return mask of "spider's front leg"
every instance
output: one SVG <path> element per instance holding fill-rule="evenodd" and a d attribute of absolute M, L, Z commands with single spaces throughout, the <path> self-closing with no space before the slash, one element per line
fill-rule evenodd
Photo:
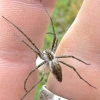
<path fill-rule="evenodd" d="M 53 32 L 49 32 L 48 34 L 53 34 L 54 36 L 54 37 L 51 49 L 52 52 L 55 52 L 57 47 L 58 41 L 58 39 L 55 32 L 54 25 L 53 21 L 46 8 L 44 4 L 44 8 L 50 19 L 52 27 Z"/>
<path fill-rule="evenodd" d="M 35 49 L 33 49 L 30 45 L 17 35 L 15 34 L 20 40 L 24 43 L 37 54 L 40 56 L 42 56 L 42 54 L 38 47 L 37 46 L 25 33 L 17 26 L 12 22 L 5 17 L 3 15 L 2 17 L 15 27 L 15 28 L 19 30 L 19 33 L 20 31 L 23 35 L 24 36 L 28 39 L 26 40 L 30 40 L 29 41 L 33 46 Z"/>
<path fill-rule="evenodd" d="M 94 88 L 97 89 L 97 88 L 92 85 L 83 78 L 81 76 L 74 67 L 62 61 L 57 61 L 69 67 L 75 71 L 75 72 L 79 77 L 81 79 L 89 85 Z"/>
<path fill-rule="evenodd" d="M 58 44 L 58 38 L 53 34 L 55 33 L 49 32 L 46 34 L 52 34 L 54 37 L 51 50 L 53 52 L 55 52 Z"/>

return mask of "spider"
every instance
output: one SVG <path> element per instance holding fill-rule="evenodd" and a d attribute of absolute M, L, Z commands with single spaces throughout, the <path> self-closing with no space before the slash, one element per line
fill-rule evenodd
<path fill-rule="evenodd" d="M 96 89 L 97 88 L 93 86 L 83 78 L 81 76 L 78 72 L 73 66 L 66 63 L 58 59 L 63 58 L 72 58 L 77 60 L 87 65 L 91 65 L 87 63 L 76 57 L 72 55 L 56 56 L 55 53 L 57 47 L 58 41 L 58 39 L 55 32 L 53 21 L 46 8 L 44 4 L 44 8 L 47 14 L 50 19 L 52 27 L 52 31 L 54 32 L 49 32 L 49 34 L 52 34 L 54 36 L 52 46 L 50 50 L 48 49 L 47 49 L 42 52 L 41 52 L 37 46 L 24 32 L 17 26 L 12 22 L 5 17 L 3 16 L 1 16 L 11 24 L 23 34 L 26 38 L 33 46 L 34 47 L 32 47 L 20 37 L 16 34 L 15 34 L 22 42 L 36 53 L 43 61 L 44 62 L 40 63 L 37 67 L 36 65 L 36 68 L 32 69 L 29 73 L 25 80 L 24 84 L 24 88 L 26 92 L 26 94 L 20 99 L 23 100 L 24 97 L 38 84 L 42 81 L 45 75 L 45 71 L 48 65 L 50 69 L 50 71 L 55 77 L 59 82 L 62 82 L 62 70 L 60 64 L 61 63 L 67 66 L 73 70 L 77 74 L 79 78 L 85 82 L 90 86 Z M 43 64 L 43 69 L 41 79 L 29 90 L 26 89 L 26 84 L 29 77 L 35 70 L 42 66 Z"/>

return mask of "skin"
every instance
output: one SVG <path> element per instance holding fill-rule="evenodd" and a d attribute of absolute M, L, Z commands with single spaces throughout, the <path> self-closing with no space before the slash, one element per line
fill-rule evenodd
<path fill-rule="evenodd" d="M 45 11 L 43 6 L 40 2 L 39 0 L 0 0 L 0 42 L 0 88 L 0 100 L 20 100 L 26 92 L 25 93 L 24 86 L 24 82 L 26 77 L 31 70 L 36 67 L 35 61 L 36 63 L 36 54 L 23 43 L 13 34 L 15 33 L 26 40 L 27 41 L 23 35 L 14 27 L 4 19 L 1 16 L 4 16 L 11 21 L 21 29 L 30 37 L 31 37 L 32 41 L 34 41 L 39 48 L 42 49 L 44 40 L 48 25 L 49 25 L 50 21 Z M 30 89 L 38 80 L 38 69 L 29 79 L 29 80 L 27 84 L 27 89 Z M 52 14 L 54 6 L 55 6 L 56 2 L 55 0 L 52 0 L 47 2 L 46 6 L 50 14 Z M 35 96 L 36 88 L 26 96 L 24 100 L 33 100 L 33 99 Z"/>
<path fill-rule="evenodd" d="M 74 66 L 83 78 L 96 87 L 98 88 L 96 89 L 95 89 L 91 87 L 83 81 L 79 79 L 79 78 L 73 70 L 63 65 L 61 65 L 62 67 L 63 77 L 63 81 L 60 83 L 54 78 L 52 74 L 50 74 L 47 84 L 47 88 L 52 92 L 58 95 L 68 99 L 71 100 L 100 100 L 100 61 L 99 62 L 100 58 L 100 41 L 99 43 L 100 37 L 100 5 L 100 1 L 98 0 L 84 0 L 83 4 L 75 20 L 72 25 L 66 33 L 61 42 L 56 52 L 57 55 L 69 55 L 67 54 L 73 55 L 85 61 L 86 62 L 92 64 L 90 65 L 85 65 L 75 60 L 71 59 L 63 59 L 63 61 L 70 64 Z"/>
<path fill-rule="evenodd" d="M 100 44 L 99 46 L 100 34 L 100 21 L 99 23 L 100 15 L 100 1 L 98 0 L 84 0 L 84 1 L 79 13 L 76 18 L 72 25 L 67 32 L 63 38 L 56 52 L 56 55 L 66 55 L 68 54 L 73 55 L 85 61 L 86 62 L 92 64 L 87 66 L 83 64 L 78 61 L 71 59 L 63 59 L 63 61 L 72 65 L 75 67 L 82 77 L 94 86 L 98 88 L 96 89 L 95 89 L 91 87 L 83 81 L 79 79 L 79 78 L 73 70 L 61 64 L 62 69 L 63 73 L 63 81 L 60 83 L 56 80 L 52 74 L 51 73 L 48 79 L 47 86 L 47 87 L 50 91 L 58 95 L 68 99 L 71 100 L 100 100 L 100 94 L 99 96 L 100 90 L 100 77 L 99 79 L 100 73 L 99 63 Z M 25 94 L 24 87 L 24 81 L 30 70 L 34 68 L 35 67 L 36 57 L 35 53 L 31 50 L 16 37 L 13 33 L 15 33 L 26 40 L 20 32 L 5 20 L 1 17 L 0 18 L 0 71 L 0 100 L 18 100 Z M 38 0 L 15 0 L 17 1 L 11 0 L 0 0 L 0 16 L 4 16 L 10 20 L 27 34 L 37 45 L 41 50 L 43 46 L 43 43 L 49 22 L 50 22 L 48 17 L 44 10 L 43 6 L 40 4 Z M 28 82 L 27 85 L 27 89 L 30 89 L 32 85 L 36 83 L 38 75 L 38 71 L 36 71 L 33 76 L 30 77 Z M 47 0 L 46 3 L 47 10 L 48 10 L 50 15 L 52 14 L 54 7 L 56 3 L 56 0 Z M 25 98 L 24 100 L 32 100 L 35 96 L 35 89 L 33 89 Z M 46 0 L 42 0 L 43 2 Z"/>

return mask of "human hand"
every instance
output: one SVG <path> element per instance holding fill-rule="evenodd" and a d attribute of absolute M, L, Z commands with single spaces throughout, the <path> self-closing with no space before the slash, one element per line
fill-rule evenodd
<path fill-rule="evenodd" d="M 62 70 L 63 78 L 62 82 L 58 82 L 51 73 L 50 75 L 46 86 L 48 90 L 55 94 L 68 99 L 69 100 L 100 100 L 100 78 L 100 72 L 99 68 L 100 64 L 100 55 L 99 57 L 100 49 L 99 41 L 100 39 L 100 1 L 98 0 L 84 0 L 83 4 L 75 20 L 72 25 L 63 38 L 57 49 L 56 54 L 57 56 L 62 55 L 72 55 L 79 58 L 84 61 L 91 64 L 92 65 L 85 65 L 82 63 L 76 60 L 71 58 L 72 59 L 67 58 L 61 59 L 65 62 L 69 64 L 74 66 L 81 76 L 92 85 L 96 87 L 98 89 L 95 89 L 91 87 L 79 78 L 75 72 L 71 69 L 68 67 L 61 64 Z"/>
<path fill-rule="evenodd" d="M 22 30 L 30 37 L 31 37 L 32 41 L 34 41 L 39 48 L 42 49 L 43 43 L 47 29 L 47 25 L 48 26 L 50 21 L 45 11 L 43 6 L 40 2 L 39 0 L 0 0 L 0 24 L 1 25 L 0 28 L 0 62 L 0 86 L 0 100 L 20 100 L 25 93 L 26 93 L 24 89 L 24 83 L 25 79 L 31 69 L 32 70 L 36 65 L 36 54 L 29 48 L 17 38 L 14 34 L 15 33 L 29 43 L 17 29 L 4 19 L 1 17 L 4 16 L 16 25 Z M 37 82 L 38 76 L 38 71 L 35 71 L 33 76 L 30 77 L 28 82 L 27 85 L 27 89 L 29 89 Z M 56 0 L 49 0 L 46 2 L 46 6 L 48 10 L 49 8 L 49 13 L 52 14 L 54 6 L 55 6 Z M 35 96 L 35 89 L 33 89 L 25 98 L 25 100 L 33 100 L 33 99 Z M 46 0 L 41 0 L 44 1 Z"/>

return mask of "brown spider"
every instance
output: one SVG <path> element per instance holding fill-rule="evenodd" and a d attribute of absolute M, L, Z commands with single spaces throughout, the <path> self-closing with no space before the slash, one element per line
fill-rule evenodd
<path fill-rule="evenodd" d="M 45 75 L 45 71 L 48 65 L 50 69 L 50 71 L 56 78 L 59 82 L 62 82 L 62 70 L 60 64 L 61 63 L 65 65 L 74 70 L 79 77 L 81 79 L 85 82 L 92 87 L 96 89 L 97 88 L 93 86 L 83 78 L 81 76 L 73 66 L 66 63 L 58 59 L 61 58 L 73 58 L 87 65 L 91 65 L 89 64 L 88 64 L 78 58 L 77 58 L 72 55 L 56 56 L 55 53 L 57 46 L 58 42 L 58 38 L 56 36 L 55 30 L 54 28 L 53 21 L 51 17 L 46 9 L 45 5 L 44 4 L 44 8 L 46 12 L 50 19 L 52 27 L 53 32 L 51 33 L 50 31 L 49 34 L 52 34 L 54 37 L 52 45 L 51 50 L 47 49 L 42 52 L 41 52 L 34 42 L 17 26 L 5 17 L 3 16 L 1 16 L 16 28 L 26 37 L 29 42 L 33 45 L 34 49 L 26 42 L 20 37 L 16 34 L 15 35 L 25 44 L 37 54 L 43 61 L 42 63 L 37 66 L 36 67 L 36 68 L 31 70 L 31 71 L 26 78 L 24 84 L 24 88 L 26 92 L 26 94 L 20 99 L 23 100 L 24 97 L 38 84 L 42 81 Z M 26 84 L 29 77 L 35 70 L 42 66 L 43 65 L 42 77 L 41 78 L 33 87 L 29 90 L 26 89 Z"/>

